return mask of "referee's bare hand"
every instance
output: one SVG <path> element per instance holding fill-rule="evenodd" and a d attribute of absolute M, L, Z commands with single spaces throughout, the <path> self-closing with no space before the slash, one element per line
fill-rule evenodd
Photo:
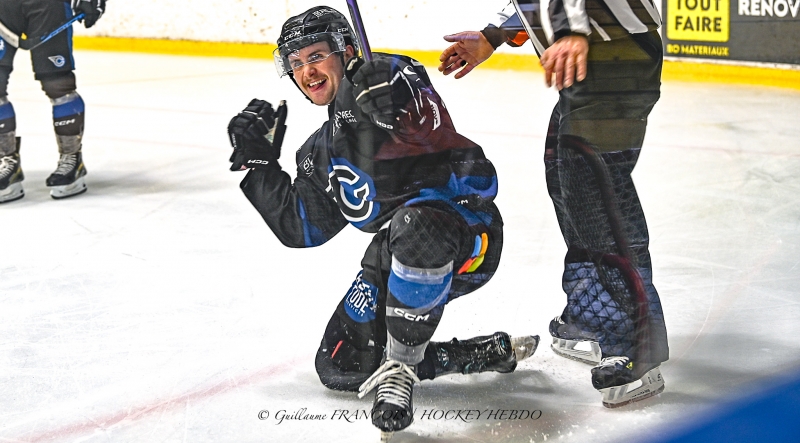
<path fill-rule="evenodd" d="M 546 49 L 541 58 L 540 62 L 545 71 L 545 81 L 548 87 L 554 84 L 558 90 L 572 86 L 575 81 L 581 81 L 585 79 L 587 71 L 587 61 L 589 46 L 587 37 L 579 35 L 572 35 L 563 37 L 556 41 L 553 45 Z"/>
<path fill-rule="evenodd" d="M 445 75 L 456 72 L 454 77 L 459 80 L 470 72 L 478 65 L 488 59 L 493 54 L 494 49 L 481 32 L 473 31 L 467 31 L 455 34 L 443 36 L 445 40 L 454 44 L 445 49 L 440 56 L 440 63 L 438 70 Z"/>

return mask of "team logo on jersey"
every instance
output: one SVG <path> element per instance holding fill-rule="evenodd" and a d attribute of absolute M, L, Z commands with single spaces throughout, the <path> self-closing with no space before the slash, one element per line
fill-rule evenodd
<path fill-rule="evenodd" d="M 57 56 L 51 56 L 47 58 L 53 63 L 55 67 L 60 68 L 64 66 L 66 62 L 66 58 L 60 55 L 55 55 Z"/>
<path fill-rule="evenodd" d="M 380 204 L 373 201 L 376 191 L 373 179 L 344 158 L 331 158 L 332 164 L 329 168 L 329 176 L 331 180 L 335 178 L 339 186 L 339 194 L 334 196 L 339 204 L 340 211 L 350 223 L 359 228 L 365 225 L 377 217 L 380 209 Z M 332 182 L 328 190 L 334 189 Z"/>
<path fill-rule="evenodd" d="M 300 164 L 301 169 L 305 175 L 310 177 L 313 173 L 314 166 L 313 163 L 312 155 L 308 153 L 303 159 Z"/>
<path fill-rule="evenodd" d="M 359 323 L 363 323 L 374 320 L 376 316 L 378 292 L 378 288 L 362 278 L 362 273 L 360 271 L 344 299 L 344 308 L 349 317 Z"/>

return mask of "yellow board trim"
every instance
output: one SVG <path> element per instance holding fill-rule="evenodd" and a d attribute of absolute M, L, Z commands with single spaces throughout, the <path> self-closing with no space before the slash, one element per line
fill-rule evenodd
<path fill-rule="evenodd" d="M 74 45 L 75 49 L 151 53 L 160 54 L 250 58 L 272 60 L 272 53 L 276 46 L 272 44 L 209 42 L 197 41 L 74 36 Z M 774 86 L 800 90 L 800 69 L 776 69 L 765 67 L 744 66 L 674 61 L 667 60 L 664 64 L 662 79 L 666 81 L 677 81 Z M 497 53 L 483 64 L 481 68 L 534 72 L 543 72 L 537 57 L 529 55 Z M 413 57 L 425 65 L 431 67 L 439 66 L 439 51 L 405 50 L 382 50 L 400 53 Z"/>

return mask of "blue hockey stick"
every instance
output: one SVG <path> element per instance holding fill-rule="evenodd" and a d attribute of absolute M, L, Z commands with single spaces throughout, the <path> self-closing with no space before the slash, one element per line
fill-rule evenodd
<path fill-rule="evenodd" d="M 360 12 L 358 7 L 357 0 L 347 0 L 348 7 L 354 27 L 361 45 L 362 54 L 365 60 L 370 61 L 372 60 L 372 53 L 367 38 Z"/>
<path fill-rule="evenodd" d="M 69 20 L 50 33 L 45 36 L 41 37 L 38 42 L 34 39 L 26 39 L 20 41 L 20 48 L 23 49 L 31 50 L 46 42 L 58 34 L 72 25 L 76 21 L 83 19 L 86 15 L 84 13 L 80 13 Z"/>

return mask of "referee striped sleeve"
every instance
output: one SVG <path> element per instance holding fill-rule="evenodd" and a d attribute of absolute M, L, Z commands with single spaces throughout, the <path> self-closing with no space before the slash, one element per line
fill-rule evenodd
<path fill-rule="evenodd" d="M 661 26 L 661 17 L 652 0 L 518 0 L 520 7 L 525 12 L 534 33 L 544 34 L 548 45 L 567 35 L 579 34 L 589 36 L 595 34 L 594 38 L 600 40 L 609 40 L 623 37 L 628 34 L 642 33 L 654 30 Z M 512 1 L 499 14 L 495 26 L 502 27 L 504 22 L 512 22 L 511 16 L 516 12 Z"/>

